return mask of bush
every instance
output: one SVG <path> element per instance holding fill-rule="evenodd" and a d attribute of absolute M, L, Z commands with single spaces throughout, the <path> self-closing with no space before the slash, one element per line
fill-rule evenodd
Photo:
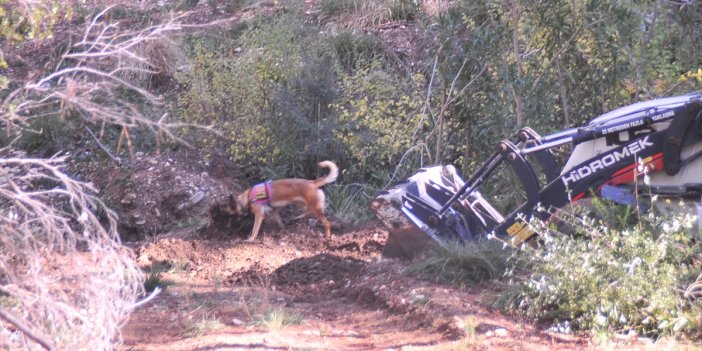
<path fill-rule="evenodd" d="M 344 94 L 334 105 L 340 124 L 336 136 L 348 150 L 352 166 L 348 171 L 354 176 L 367 180 L 381 168 L 395 168 L 403 154 L 417 142 L 418 132 L 428 124 L 428 117 L 422 113 L 424 78 L 422 74 L 417 74 L 408 79 L 397 76 L 383 69 L 380 62 L 376 61 L 364 68 L 342 77 Z M 417 164 L 406 166 L 415 170 Z"/>
<path fill-rule="evenodd" d="M 305 24 L 301 18 L 293 16 L 257 20 L 234 43 L 226 42 L 205 45 L 198 42 L 193 48 L 192 69 L 177 75 L 177 80 L 187 88 L 179 96 L 180 119 L 189 122 L 212 123 L 225 135 L 233 160 L 244 166 L 262 170 L 259 176 L 270 177 L 295 175 L 301 177 L 304 169 L 317 169 L 311 166 L 321 159 L 333 158 L 329 152 L 340 148 L 326 137 L 335 128 L 328 115 L 328 107 L 337 92 L 335 66 L 327 63 L 334 58 L 333 49 L 316 28 Z M 215 141 L 204 139 L 205 144 Z"/>
<path fill-rule="evenodd" d="M 530 317 L 554 322 L 566 330 L 582 330 L 612 333 L 632 330 L 642 335 L 653 336 L 688 331 L 695 326 L 692 306 L 681 294 L 681 288 L 691 284 L 702 267 L 698 258 L 702 248 L 691 229 L 694 217 L 680 214 L 670 217 L 659 216 L 652 213 L 644 216 L 637 225 L 630 226 L 578 220 L 574 217 L 564 216 L 579 235 L 566 235 L 537 222 L 533 226 L 540 234 L 543 243 L 536 248 L 524 247 L 518 255 L 521 262 L 527 262 L 528 274 L 520 273 L 513 269 L 510 274 L 519 291 L 511 306 L 520 310 Z"/>

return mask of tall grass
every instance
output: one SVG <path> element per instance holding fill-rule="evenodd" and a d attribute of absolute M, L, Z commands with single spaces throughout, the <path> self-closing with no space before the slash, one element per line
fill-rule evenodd
<path fill-rule="evenodd" d="M 329 20 L 338 20 L 351 26 L 359 28 L 376 25 L 380 25 L 394 21 L 407 20 L 413 20 L 417 18 L 421 10 L 416 1 L 408 0 L 323 0 L 320 5 L 320 11 L 323 18 Z"/>
<path fill-rule="evenodd" d="M 345 185 L 331 185 L 326 188 L 327 203 L 334 216 L 344 223 L 356 225 L 364 223 L 368 221 L 372 218 L 372 214 L 368 206 L 369 197 L 364 188 Z"/>

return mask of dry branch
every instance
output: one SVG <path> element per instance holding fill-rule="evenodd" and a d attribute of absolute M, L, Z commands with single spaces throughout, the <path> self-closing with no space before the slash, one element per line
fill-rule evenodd
<path fill-rule="evenodd" d="M 165 122 L 160 116 L 152 116 L 150 111 L 162 105 L 162 97 L 147 90 L 149 80 L 156 75 L 173 73 L 179 60 L 177 49 L 168 37 L 183 29 L 176 16 L 161 24 L 138 30 L 126 30 L 114 23 L 103 21 L 108 8 L 97 15 L 87 25 L 83 37 L 61 56 L 61 69 L 26 84 L 8 95 L 0 106 L 0 120 L 8 130 L 19 132 L 28 130 L 32 121 L 50 114 L 72 112 L 89 123 L 105 123 L 133 128 L 140 127 L 161 134 L 179 142 L 186 143 L 174 131 L 183 128 L 202 128 L 217 133 L 211 127 L 191 124 Z"/>
<path fill-rule="evenodd" d="M 96 195 L 97 191 L 91 185 L 68 176 L 63 168 L 67 160 L 61 156 L 45 159 L 35 159 L 14 151 L 11 145 L 0 148 L 0 298 L 3 308 L 0 315 L 0 349 L 34 349 L 40 345 L 46 349 L 77 350 L 109 350 L 120 341 L 120 328 L 131 310 L 152 300 L 155 294 L 135 304 L 137 297 L 142 291 L 142 276 L 130 251 L 122 246 L 116 228 L 116 215 Z M 168 122 L 166 115 L 152 115 L 162 103 L 161 97 L 149 91 L 144 79 L 173 69 L 175 58 L 165 51 L 170 42 L 168 36 L 182 29 L 177 18 L 140 30 L 126 30 L 116 24 L 104 20 L 107 9 L 88 22 L 83 37 L 63 54 L 58 70 L 26 84 L 7 95 L 0 105 L 0 120 L 8 133 L 18 135 L 31 131 L 32 122 L 50 115 L 83 119 L 89 133 L 106 153 L 116 159 L 91 131 L 90 126 L 98 128 L 107 124 L 123 126 L 128 138 L 130 128 L 142 128 L 175 140 L 181 140 L 175 131 L 179 128 L 201 126 Z M 24 336 L 17 340 L 3 336 L 18 333 Z M 37 343 L 29 346 L 24 337 Z"/>

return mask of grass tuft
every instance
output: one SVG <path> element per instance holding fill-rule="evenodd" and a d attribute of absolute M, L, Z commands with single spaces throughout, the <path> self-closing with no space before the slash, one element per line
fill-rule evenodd
<path fill-rule="evenodd" d="M 511 255 L 511 249 L 505 248 L 501 242 L 484 240 L 464 244 L 454 243 L 443 246 L 437 246 L 430 257 L 407 268 L 407 272 L 433 278 L 440 282 L 444 282 L 454 284 L 475 283 L 494 279 L 503 275 L 506 270 L 508 260 Z"/>
<path fill-rule="evenodd" d="M 303 322 L 303 317 L 300 313 L 293 312 L 283 307 L 274 307 L 255 317 L 254 324 L 257 325 L 262 326 L 271 331 L 279 331 L 293 325 L 299 325 Z"/>
<path fill-rule="evenodd" d="M 225 326 L 219 319 L 211 315 L 205 315 L 198 321 L 186 327 L 184 333 L 185 336 L 192 337 L 200 336 L 208 334 L 211 331 L 219 329 Z"/>
<path fill-rule="evenodd" d="M 159 286 L 162 290 L 166 290 L 167 286 L 173 285 L 173 282 L 164 278 L 163 277 L 163 273 L 169 270 L 170 264 L 161 262 L 155 262 L 149 267 L 146 279 L 144 281 L 144 288 L 147 294 L 152 292 Z"/>

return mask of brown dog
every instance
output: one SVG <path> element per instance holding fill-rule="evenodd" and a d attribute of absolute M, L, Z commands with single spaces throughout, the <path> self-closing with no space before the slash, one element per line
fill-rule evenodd
<path fill-rule="evenodd" d="M 321 161 L 319 166 L 330 170 L 328 176 L 313 180 L 293 178 L 276 180 L 258 184 L 248 189 L 236 197 L 230 194 L 229 205 L 223 210 L 230 214 L 242 215 L 247 211 L 253 213 L 255 217 L 253 230 L 248 240 L 251 241 L 255 239 L 258 233 L 266 211 L 270 210 L 276 223 L 283 229 L 283 224 L 279 214 L 279 209 L 287 205 L 294 203 L 303 208 L 306 212 L 294 219 L 299 219 L 311 214 L 320 220 L 325 228 L 325 235 L 330 236 L 331 224 L 324 215 L 325 195 L 319 188 L 324 185 L 334 182 L 338 176 L 338 168 L 332 161 Z"/>

